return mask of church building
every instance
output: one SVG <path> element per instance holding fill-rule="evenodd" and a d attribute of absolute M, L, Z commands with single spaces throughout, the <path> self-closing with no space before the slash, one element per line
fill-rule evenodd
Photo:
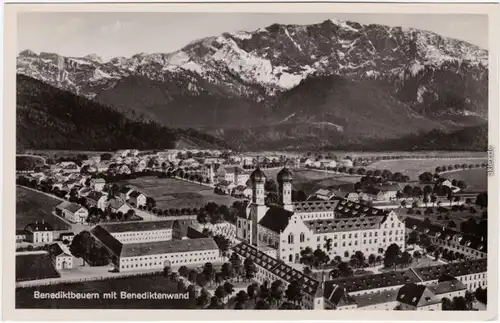
<path fill-rule="evenodd" d="M 253 194 L 252 199 L 246 210 L 245 214 L 240 214 L 237 220 L 237 238 L 260 249 L 274 249 L 275 258 L 287 263 L 300 262 L 300 251 L 308 247 L 314 250 L 321 249 L 327 253 L 332 260 L 336 255 L 347 259 L 357 251 L 362 251 L 367 258 L 369 254 L 382 255 L 388 246 L 396 242 L 404 252 L 405 244 L 405 225 L 395 212 L 379 209 L 344 199 L 335 200 L 292 202 L 292 186 L 293 176 L 290 170 L 285 167 L 277 174 L 277 180 L 279 191 L 279 203 L 275 205 L 265 205 L 265 185 L 267 177 L 258 167 L 250 176 L 250 180 Z"/>

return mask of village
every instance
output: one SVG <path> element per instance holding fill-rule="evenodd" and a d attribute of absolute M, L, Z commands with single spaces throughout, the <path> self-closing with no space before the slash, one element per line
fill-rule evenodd
<path fill-rule="evenodd" d="M 94 288 L 105 292 L 120 284 L 135 286 L 138 292 L 154 289 L 159 279 L 168 279 L 166 291 L 189 292 L 190 299 L 161 305 L 167 308 L 359 310 L 482 310 L 486 307 L 487 272 L 487 190 L 457 174 L 486 171 L 486 159 L 461 155 L 432 156 L 411 154 L 364 156 L 325 154 L 243 154 L 229 151 L 177 149 L 153 152 L 130 149 L 96 154 L 78 154 L 62 157 L 34 155 L 19 155 L 17 164 L 16 265 L 16 293 L 25 295 L 33 291 L 50 291 L 60 284 L 72 284 L 72 291 Z M 409 172 L 377 165 L 391 165 L 390 160 L 401 165 L 405 163 L 432 165 Z"/>

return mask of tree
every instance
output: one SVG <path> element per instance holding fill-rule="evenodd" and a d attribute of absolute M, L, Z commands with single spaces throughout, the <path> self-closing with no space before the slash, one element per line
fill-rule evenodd
<path fill-rule="evenodd" d="M 365 263 L 366 263 L 366 259 L 363 252 L 359 251 L 356 251 L 354 255 L 359 267 L 364 267 Z"/>
<path fill-rule="evenodd" d="M 179 275 L 186 278 L 188 275 L 189 271 L 187 267 L 185 266 L 181 266 L 178 270 Z"/>
<path fill-rule="evenodd" d="M 400 256 L 401 252 L 400 247 L 396 244 L 391 244 L 386 250 L 384 256 L 384 265 L 386 268 L 395 267 Z"/>
<path fill-rule="evenodd" d="M 249 297 L 247 293 L 243 290 L 240 290 L 236 296 L 236 301 L 240 303 L 245 304 L 247 300 L 248 302 Z"/>
<path fill-rule="evenodd" d="M 214 281 L 215 277 L 215 272 L 216 274 L 215 268 L 214 268 L 212 263 L 210 262 L 208 262 L 204 264 L 202 274 L 206 277 L 207 281 L 211 283 Z"/>
<path fill-rule="evenodd" d="M 233 277 L 234 276 L 234 272 L 232 267 L 230 263 L 224 263 L 221 268 L 221 274 L 224 279 L 228 279 Z"/>
<path fill-rule="evenodd" d="M 414 245 L 418 243 L 420 239 L 419 234 L 418 232 L 414 230 L 408 236 L 407 244 L 412 245 Z"/>
<path fill-rule="evenodd" d="M 302 301 L 302 297 L 303 297 L 302 293 L 302 289 L 299 282 L 294 280 L 288 286 L 285 293 L 287 299 L 295 304 L 299 303 L 299 305 Z"/>
<path fill-rule="evenodd" d="M 433 174 L 432 174 L 429 172 L 425 172 L 421 174 L 420 174 L 418 178 L 419 178 L 420 182 L 425 183 L 432 183 L 433 179 Z"/>
<path fill-rule="evenodd" d="M 475 294 L 474 294 L 476 299 L 483 304 L 487 304 L 487 289 L 483 289 L 482 287 L 478 287 L 475 292 Z"/>
<path fill-rule="evenodd" d="M 266 310 L 270 309 L 270 306 L 268 302 L 262 299 L 258 301 L 255 306 L 254 309 L 259 310 Z"/>
<path fill-rule="evenodd" d="M 196 301 L 197 306 L 201 307 L 199 308 L 204 308 L 208 305 L 209 299 L 209 295 L 208 291 L 203 288 L 200 293 Z"/>
<path fill-rule="evenodd" d="M 221 309 L 223 308 L 223 304 L 222 306 L 220 298 L 216 296 L 212 296 L 211 300 L 210 298 L 210 303 L 208 307 L 210 309 Z"/>
<path fill-rule="evenodd" d="M 250 284 L 252 285 L 247 286 L 247 294 L 250 299 L 254 299 L 254 303 L 255 302 L 257 295 L 258 285 L 256 283 Z"/>
<path fill-rule="evenodd" d="M 202 288 L 206 286 L 206 285 L 209 281 L 206 276 L 205 274 L 200 274 L 196 276 L 196 283 Z"/>
<path fill-rule="evenodd" d="M 242 265 L 241 260 L 237 253 L 235 253 L 233 252 L 229 260 L 234 271 L 234 273 L 237 277 L 238 281 L 242 271 Z"/>
<path fill-rule="evenodd" d="M 376 255 L 374 254 L 370 254 L 368 258 L 368 262 L 371 266 L 372 265 L 376 262 Z"/>
<path fill-rule="evenodd" d="M 488 203 L 487 204 L 488 200 L 487 197 L 487 193 L 481 193 L 477 195 L 476 199 L 475 204 L 481 207 L 482 208 L 486 208 Z"/>
<path fill-rule="evenodd" d="M 452 310 L 458 310 L 460 311 L 467 310 L 467 303 L 464 297 L 462 296 L 458 297 L 454 297 L 452 300 Z"/>
<path fill-rule="evenodd" d="M 227 295 L 228 296 L 232 295 L 233 292 L 234 294 L 234 287 L 231 283 L 227 282 L 225 282 L 223 286 L 224 289 Z"/>
<path fill-rule="evenodd" d="M 441 299 L 442 305 L 442 310 L 444 311 L 453 310 L 453 308 L 452 303 L 450 299 L 446 297 L 445 297 Z"/>
<path fill-rule="evenodd" d="M 410 253 L 406 251 L 402 253 L 401 262 L 403 265 L 408 265 L 412 263 L 412 257 Z"/>
<path fill-rule="evenodd" d="M 276 280 L 271 284 L 270 295 L 271 300 L 276 303 L 276 306 L 280 306 L 279 305 L 282 299 L 284 292 L 284 288 L 283 284 L 281 280 Z"/>
<path fill-rule="evenodd" d="M 474 292 L 473 294 L 472 292 L 468 290 L 465 292 L 465 296 L 464 296 L 466 304 L 468 310 L 472 310 L 473 306 L 473 303 L 475 300 Z"/>
<path fill-rule="evenodd" d="M 440 255 L 441 255 L 439 251 L 440 250 L 435 250 L 434 253 L 435 261 L 439 260 Z"/>
<path fill-rule="evenodd" d="M 312 272 L 311 268 L 309 266 L 305 266 L 303 270 L 303 273 L 308 276 L 311 276 Z"/>
<path fill-rule="evenodd" d="M 434 208 L 435 206 L 435 204 L 437 200 L 437 198 L 436 194 L 431 194 L 430 199 L 433 205 Z"/>
<path fill-rule="evenodd" d="M 237 301 L 235 304 L 234 309 L 236 310 L 240 310 L 244 309 L 244 304 L 241 302 Z"/>
<path fill-rule="evenodd" d="M 414 252 L 413 255 L 414 258 L 417 259 L 417 260 L 422 258 L 422 256 L 421 252 L 417 250 L 417 251 Z"/>
<path fill-rule="evenodd" d="M 244 262 L 245 276 L 246 279 L 249 280 L 253 279 L 257 271 L 257 269 L 254 263 L 250 258 L 246 258 Z"/>
<path fill-rule="evenodd" d="M 225 298 L 227 295 L 227 293 L 224 287 L 222 286 L 218 286 L 215 291 L 214 295 L 219 299 L 221 300 Z"/>

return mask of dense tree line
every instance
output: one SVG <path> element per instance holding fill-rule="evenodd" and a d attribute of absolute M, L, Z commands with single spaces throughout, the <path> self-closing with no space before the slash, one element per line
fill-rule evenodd
<path fill-rule="evenodd" d="M 198 144 L 219 147 L 226 147 L 225 143 L 219 139 L 192 129 L 184 130 L 167 128 L 151 121 L 132 121 L 119 112 L 96 102 L 53 87 L 42 82 L 23 75 L 17 75 L 17 144 L 23 148 L 76 150 L 115 150 L 133 147 L 137 149 L 175 148 L 177 141 L 182 138 L 186 138 Z"/>

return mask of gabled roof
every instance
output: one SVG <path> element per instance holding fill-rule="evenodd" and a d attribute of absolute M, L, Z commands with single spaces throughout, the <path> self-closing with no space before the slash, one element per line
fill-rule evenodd
<path fill-rule="evenodd" d="M 401 303 L 416 307 L 428 306 L 428 305 L 440 303 L 441 301 L 424 285 L 418 285 L 414 283 L 408 283 L 400 288 L 397 297 L 397 301 Z"/>
<path fill-rule="evenodd" d="M 332 192 L 326 189 L 320 189 L 316 191 L 315 194 L 318 195 L 331 196 L 329 195 L 333 194 Z"/>
<path fill-rule="evenodd" d="M 134 232 L 149 231 L 171 229 L 174 222 L 172 219 L 167 221 L 141 221 L 121 223 L 103 224 L 99 225 L 105 230 L 111 233 L 116 233 L 132 231 Z"/>
<path fill-rule="evenodd" d="M 477 259 L 469 261 L 460 262 L 442 265 L 425 267 L 415 268 L 413 270 L 423 281 L 427 281 L 439 279 L 444 274 L 450 275 L 456 277 L 473 274 L 484 273 L 487 271 L 487 259 Z"/>
<path fill-rule="evenodd" d="M 250 245 L 242 242 L 232 248 L 234 252 L 246 259 L 251 259 L 256 265 L 261 267 L 284 280 L 290 283 L 296 281 L 302 286 L 303 292 L 315 297 L 317 291 L 321 284 L 316 280 L 289 266 L 285 263 L 281 262 Z"/>
<path fill-rule="evenodd" d="M 339 201 L 335 209 L 335 215 L 337 218 L 344 217 L 352 218 L 353 217 L 378 216 L 382 216 L 388 213 L 381 209 L 379 209 L 344 199 Z"/>
<path fill-rule="evenodd" d="M 92 200 L 96 202 L 100 200 L 104 195 L 102 192 L 92 191 L 85 197 L 88 199 Z"/>
<path fill-rule="evenodd" d="M 30 232 L 52 231 L 53 231 L 53 229 L 51 225 L 43 220 L 42 221 L 38 221 L 34 223 L 28 224 L 25 229 L 25 231 Z"/>
<path fill-rule="evenodd" d="M 132 189 L 128 187 L 124 186 L 125 187 L 121 187 L 119 191 L 119 193 L 124 194 L 125 194 L 129 193 Z"/>
<path fill-rule="evenodd" d="M 62 210 L 67 210 L 71 212 L 72 213 L 74 213 L 83 208 L 82 206 L 75 203 L 67 202 L 69 201 L 65 201 L 55 207 Z"/>
<path fill-rule="evenodd" d="M 266 228 L 278 233 L 282 232 L 288 225 L 290 218 L 294 213 L 277 206 L 271 206 L 264 216 L 259 222 L 259 224 Z"/>
<path fill-rule="evenodd" d="M 333 284 L 325 284 L 325 288 L 323 294 L 323 296 L 327 302 L 336 307 L 351 305 L 355 305 L 356 304 L 353 298 L 346 292 L 344 288 L 338 286 Z"/>
<path fill-rule="evenodd" d="M 123 257 L 134 257 L 138 256 L 162 254 L 177 253 L 197 251 L 218 250 L 218 247 L 213 238 L 202 238 L 198 239 L 194 239 L 174 240 L 158 242 L 139 243 L 123 244 L 120 256 Z"/>
<path fill-rule="evenodd" d="M 348 293 L 379 288 L 402 285 L 406 283 L 416 283 L 420 281 L 416 275 L 409 269 L 402 271 L 396 271 L 378 274 L 355 277 L 341 278 L 325 282 L 325 286 L 332 284 L 345 288 Z"/>
<path fill-rule="evenodd" d="M 106 183 L 106 181 L 104 179 L 100 178 L 96 178 L 92 179 L 92 182 L 95 183 Z"/>
<path fill-rule="evenodd" d="M 129 196 L 131 198 L 136 198 L 140 196 L 141 195 L 145 195 L 140 192 L 135 190 L 131 192 Z"/>
<path fill-rule="evenodd" d="M 456 279 L 452 279 L 454 280 L 448 280 L 428 285 L 427 286 L 431 292 L 432 292 L 436 295 L 440 295 L 448 293 L 450 293 L 467 289 L 466 285 L 460 281 Z"/>
<path fill-rule="evenodd" d="M 293 205 L 295 212 L 300 213 L 315 212 L 328 211 L 332 211 L 332 213 L 339 202 L 338 200 L 331 200 L 329 201 L 309 201 L 297 202 L 293 202 Z"/>
<path fill-rule="evenodd" d="M 408 217 L 405 221 L 406 227 L 411 228 L 421 233 L 425 233 L 430 236 L 443 240 L 451 240 L 455 237 L 459 239 L 458 244 L 464 246 L 484 252 L 487 252 L 487 241 L 480 236 L 468 234 L 464 234 L 440 225 L 430 223 L 430 224 L 417 219 Z"/>
<path fill-rule="evenodd" d="M 116 198 L 112 198 L 114 199 L 109 200 L 108 204 L 111 208 L 116 209 L 118 209 L 127 203 L 121 199 Z"/>
<path fill-rule="evenodd" d="M 378 229 L 383 221 L 385 217 L 383 216 L 369 216 L 371 217 L 354 218 L 334 219 L 328 220 L 320 219 L 314 220 L 304 221 L 304 223 L 312 232 L 317 234 L 331 232 L 339 232 L 352 231 L 365 230 Z"/>

